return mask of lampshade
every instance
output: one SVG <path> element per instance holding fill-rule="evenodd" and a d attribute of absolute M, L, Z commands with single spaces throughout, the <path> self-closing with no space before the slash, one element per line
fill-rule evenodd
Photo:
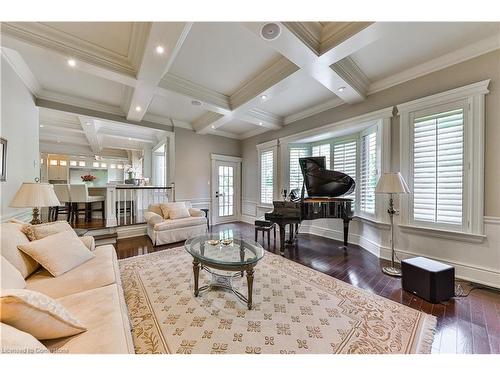
<path fill-rule="evenodd" d="M 376 186 L 375 193 L 394 193 L 396 194 L 401 193 L 411 193 L 404 179 L 399 172 L 391 172 L 389 173 L 384 173 L 380 178 Z"/>
<path fill-rule="evenodd" d="M 38 207 L 44 207 L 59 206 L 61 205 L 55 193 L 52 185 L 47 183 L 28 183 L 24 182 L 20 187 L 10 204 L 10 207 L 23 208 L 27 207 L 31 208 Z"/>

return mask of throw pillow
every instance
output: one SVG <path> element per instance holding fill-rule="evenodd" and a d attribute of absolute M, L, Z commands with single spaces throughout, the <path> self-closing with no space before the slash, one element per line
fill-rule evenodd
<path fill-rule="evenodd" d="M 0 321 L 20 330 L 28 333 L 40 340 L 53 339 L 70 336 L 86 331 L 86 329 L 81 322 L 74 317 L 57 301 L 41 293 L 32 290 L 22 289 L 9 289 L 2 290 L 0 300 Z"/>
<path fill-rule="evenodd" d="M 48 349 L 30 334 L 17 329 L 7 324 L 0 323 L 1 349 L 3 354 L 33 354 L 48 353 Z"/>
<path fill-rule="evenodd" d="M 178 219 L 190 217 L 190 214 L 187 208 L 174 208 L 170 210 L 169 211 L 169 218 L 173 220 Z"/>
<path fill-rule="evenodd" d="M 1 238 L 0 250 L 2 255 L 20 272 L 23 278 L 27 278 L 32 273 L 39 268 L 38 263 L 32 258 L 18 249 L 18 245 L 29 244 L 29 240 L 21 230 L 22 224 L 9 222 L 1 224 L 0 228 Z"/>
<path fill-rule="evenodd" d="M 169 203 L 164 203 L 160 204 L 161 212 L 162 210 L 162 215 L 164 219 L 169 219 L 170 217 L 170 213 L 169 215 L 170 210 L 175 209 L 182 209 L 186 208 L 185 203 L 183 202 L 167 202 Z"/>
<path fill-rule="evenodd" d="M 153 204 L 148 206 L 148 212 L 152 212 L 161 216 L 163 215 L 162 212 L 160 205 L 161 204 Z"/>
<path fill-rule="evenodd" d="M 2 256 L 0 262 L 1 268 L 1 283 L 0 285 L 1 289 L 11 289 L 13 288 L 18 289 L 22 289 L 26 287 L 26 283 L 25 280 L 21 274 L 9 261 Z"/>
<path fill-rule="evenodd" d="M 28 224 L 23 225 L 21 230 L 29 239 L 31 241 L 42 239 L 50 235 L 58 233 L 65 231 L 74 231 L 68 222 L 64 221 L 58 221 L 54 222 L 46 223 L 34 225 Z"/>
<path fill-rule="evenodd" d="M 19 249 L 33 258 L 49 272 L 56 277 L 70 270 L 87 261 L 95 256 L 80 240 L 74 231 L 64 231 L 59 233 L 48 236 L 42 239 L 33 241 L 27 244 L 19 245 Z"/>

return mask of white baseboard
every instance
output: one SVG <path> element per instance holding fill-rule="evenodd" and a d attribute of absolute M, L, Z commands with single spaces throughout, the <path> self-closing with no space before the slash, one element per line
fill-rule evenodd
<path fill-rule="evenodd" d="M 484 267 L 479 268 L 474 266 L 464 264 L 451 260 L 433 256 L 432 259 L 451 265 L 455 267 L 455 276 L 461 279 L 493 287 L 500 288 L 500 273 L 499 271 Z M 417 256 L 428 257 L 427 255 L 409 251 L 397 249 L 395 249 L 397 255 L 401 260 Z M 381 248 L 380 258 L 390 260 L 391 258 L 391 248 L 383 246 Z"/>
<path fill-rule="evenodd" d="M 119 227 L 116 228 L 117 238 L 120 239 L 140 236 L 147 235 L 147 224 L 141 224 L 139 225 L 135 225 Z"/>
<path fill-rule="evenodd" d="M 255 216 L 247 215 L 242 214 L 240 218 L 240 222 L 241 221 L 245 223 L 251 224 L 253 225 L 256 219 Z"/>

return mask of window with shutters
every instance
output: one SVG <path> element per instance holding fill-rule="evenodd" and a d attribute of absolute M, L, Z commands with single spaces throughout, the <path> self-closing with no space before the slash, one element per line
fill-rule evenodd
<path fill-rule="evenodd" d="M 331 145 L 329 141 L 328 143 L 320 144 L 313 145 L 311 149 L 311 156 L 324 156 L 325 158 L 325 165 L 327 169 L 331 169 L 331 163 L 330 165 L 331 155 Z"/>
<path fill-rule="evenodd" d="M 357 182 L 357 138 L 352 139 L 344 139 L 334 140 L 333 145 L 333 170 L 341 172 L 347 174 Z M 354 211 L 356 207 L 355 202 L 355 190 L 349 195 L 345 196 L 345 198 L 353 199 L 352 207 Z"/>
<path fill-rule="evenodd" d="M 359 183 L 358 187 L 359 191 L 359 211 L 364 214 L 373 215 L 375 214 L 375 189 L 378 179 L 377 141 L 377 130 L 375 127 L 361 133 L 360 138 L 360 162 Z"/>
<path fill-rule="evenodd" d="M 262 204 L 273 204 L 274 180 L 274 154 L 273 150 L 268 150 L 260 152 L 260 200 Z"/>
<path fill-rule="evenodd" d="M 298 146 L 292 145 L 294 146 L 290 146 L 289 159 L 289 189 L 292 190 L 297 188 L 301 190 L 303 183 L 303 178 L 299 163 L 299 158 L 309 156 L 309 146 Z"/>
<path fill-rule="evenodd" d="M 420 116 L 417 112 L 412 118 L 413 148 L 413 220 L 421 222 L 462 226 L 463 220 L 463 193 L 464 151 L 464 109 L 460 106 L 446 110 Z"/>
<path fill-rule="evenodd" d="M 426 230 L 430 235 L 442 235 L 443 231 L 451 231 L 454 235 L 463 234 L 468 236 L 459 239 L 469 238 L 480 241 L 484 237 L 484 104 L 490 79 L 479 82 L 401 104 L 397 106 L 400 117 L 400 163 L 401 173 L 408 183 L 411 193 L 401 197 L 401 224 L 403 228 Z"/>

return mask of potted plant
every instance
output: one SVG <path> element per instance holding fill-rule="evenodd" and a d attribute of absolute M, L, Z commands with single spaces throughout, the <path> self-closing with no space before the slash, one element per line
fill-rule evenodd
<path fill-rule="evenodd" d="M 93 184 L 93 182 L 96 178 L 97 177 L 89 174 L 87 175 L 85 175 L 81 176 L 82 181 L 88 186 L 92 186 Z"/>

